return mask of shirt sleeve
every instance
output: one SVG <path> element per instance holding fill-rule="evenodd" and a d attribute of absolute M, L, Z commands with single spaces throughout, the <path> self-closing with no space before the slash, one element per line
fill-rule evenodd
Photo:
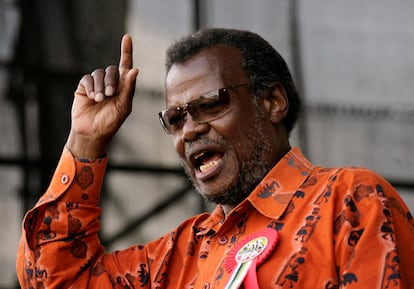
<path fill-rule="evenodd" d="M 50 186 L 34 207 L 25 216 L 22 227 L 22 234 L 18 249 L 16 266 L 18 278 L 22 288 L 66 288 L 77 279 L 83 279 L 87 282 L 90 269 L 92 263 L 103 256 L 104 250 L 99 241 L 98 234 L 100 227 L 99 218 L 101 210 L 99 206 L 99 197 L 108 158 L 89 160 L 74 159 L 69 150 L 65 148 L 51 182 Z"/>
<path fill-rule="evenodd" d="M 355 169 L 344 173 L 341 177 L 344 181 L 338 189 L 347 189 L 343 195 L 342 204 L 336 217 L 335 224 L 336 237 L 335 242 L 336 259 L 340 282 L 340 288 L 360 288 L 361 284 L 364 288 L 410 288 L 414 282 L 414 224 L 413 219 L 408 209 L 394 188 L 379 175 L 363 169 Z M 347 188 L 343 187 L 345 183 L 350 184 Z"/>

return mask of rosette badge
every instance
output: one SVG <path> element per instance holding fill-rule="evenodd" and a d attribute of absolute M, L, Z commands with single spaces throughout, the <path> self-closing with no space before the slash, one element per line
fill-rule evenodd
<path fill-rule="evenodd" d="M 256 272 L 258 266 L 268 257 L 275 247 L 279 239 L 279 235 L 277 231 L 271 228 L 266 228 L 248 236 L 236 245 L 227 255 L 224 265 L 226 269 L 231 275 L 225 289 L 235 289 L 240 287 L 241 283 L 243 283 L 246 289 L 259 289 Z"/>

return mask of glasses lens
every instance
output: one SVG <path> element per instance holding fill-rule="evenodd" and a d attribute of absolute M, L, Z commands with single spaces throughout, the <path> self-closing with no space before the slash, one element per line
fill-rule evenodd
<path fill-rule="evenodd" d="M 185 108 L 181 107 L 172 108 L 161 112 L 159 114 L 160 121 L 166 132 L 170 134 L 182 128 L 185 122 L 187 112 L 190 114 L 193 120 L 199 123 L 205 123 L 219 118 L 231 110 L 231 101 L 228 89 L 222 88 L 201 97 L 188 103 Z"/>
<path fill-rule="evenodd" d="M 222 116 L 230 110 L 231 106 L 231 100 L 227 89 L 223 88 L 216 91 L 213 95 L 203 96 L 196 100 L 190 103 L 188 107 L 188 111 L 191 115 L 194 120 L 200 123 L 208 122 L 218 118 Z"/>
<path fill-rule="evenodd" d="M 165 110 L 159 113 L 161 123 L 167 133 L 172 133 L 177 129 L 181 128 L 183 126 L 186 112 L 185 112 L 179 107 L 178 107 L 174 109 Z"/>

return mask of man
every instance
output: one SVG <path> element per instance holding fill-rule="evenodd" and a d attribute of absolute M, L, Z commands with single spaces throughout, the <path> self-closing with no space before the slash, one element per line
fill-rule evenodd
<path fill-rule="evenodd" d="M 251 32 L 227 29 L 204 29 L 171 45 L 167 53 L 166 108 L 159 115 L 163 127 L 171 137 L 185 170 L 199 193 L 207 200 L 218 204 L 213 212 L 192 217 L 158 240 L 112 253 L 105 253 L 99 242 L 99 193 L 107 160 L 106 147 L 131 110 L 137 70 L 132 67 L 132 42 L 129 36 L 123 37 L 119 68 L 98 69 L 82 78 L 76 91 L 72 111 L 72 127 L 59 164 L 49 188 L 35 207 L 25 217 L 17 261 L 17 271 L 22 288 L 239 288 L 407 288 L 414 288 L 414 221 L 406 206 L 392 187 L 380 176 L 361 168 L 339 168 L 331 169 L 316 167 L 303 157 L 299 149 L 290 147 L 289 136 L 298 116 L 300 100 L 289 71 L 282 57 L 261 37 Z"/>

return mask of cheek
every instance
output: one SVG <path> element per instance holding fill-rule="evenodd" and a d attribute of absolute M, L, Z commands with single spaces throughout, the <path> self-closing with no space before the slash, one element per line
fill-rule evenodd
<path fill-rule="evenodd" d="M 255 140 L 253 139 L 259 137 L 256 133 L 255 122 L 256 120 L 249 118 L 245 118 L 243 119 L 238 119 L 237 121 L 227 133 L 226 139 L 230 141 L 233 148 L 238 158 L 242 160 L 248 158 L 251 153 L 253 149 Z"/>
<path fill-rule="evenodd" d="M 176 136 L 172 136 L 172 139 L 174 147 L 176 151 L 181 158 L 184 158 L 185 153 L 184 152 L 184 144 L 181 140 L 181 138 Z"/>
<path fill-rule="evenodd" d="M 265 157 L 262 154 L 271 150 L 272 146 L 272 135 L 273 129 L 269 122 L 259 117 L 256 118 L 251 118 L 245 119 L 240 121 L 240 125 L 233 130 L 232 133 L 231 144 L 236 155 L 238 160 L 242 162 L 245 161 L 250 161 L 253 159 L 267 157 L 267 153 Z"/>
<path fill-rule="evenodd" d="M 236 154 L 238 159 L 242 161 L 250 158 L 251 155 L 254 149 L 253 132 L 251 128 L 245 127 L 243 128 L 245 129 L 238 129 L 238 135 L 234 139 L 233 145 L 235 153 Z"/>

